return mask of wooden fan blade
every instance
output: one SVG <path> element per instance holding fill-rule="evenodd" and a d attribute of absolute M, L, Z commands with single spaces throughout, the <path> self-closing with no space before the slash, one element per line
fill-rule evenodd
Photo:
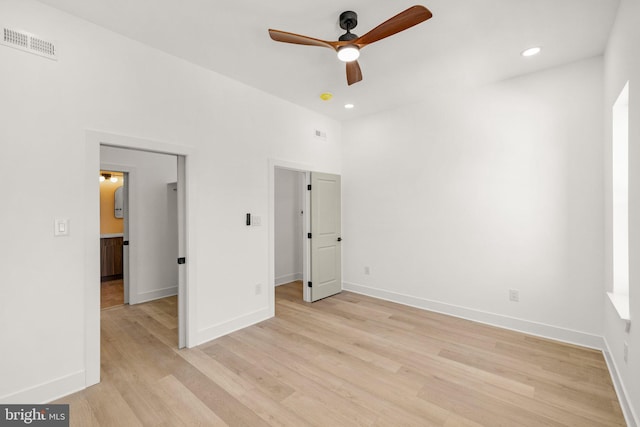
<path fill-rule="evenodd" d="M 429 19 L 432 17 L 432 13 L 424 6 L 417 5 L 409 8 L 379 25 L 364 35 L 355 40 L 354 44 L 358 45 L 361 48 L 367 45 L 385 38 L 405 30 Z"/>
<path fill-rule="evenodd" d="M 362 73 L 358 62 L 354 60 L 346 63 L 346 70 L 348 86 L 358 82 L 362 80 Z"/>
<path fill-rule="evenodd" d="M 275 41 L 294 44 L 314 46 L 325 47 L 333 49 L 337 49 L 337 42 L 333 42 L 321 40 L 306 36 L 282 31 L 279 30 L 269 29 L 269 34 L 271 38 Z"/>

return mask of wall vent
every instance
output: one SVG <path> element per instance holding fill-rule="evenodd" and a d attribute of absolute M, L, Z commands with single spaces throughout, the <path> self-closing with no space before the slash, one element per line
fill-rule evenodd
<path fill-rule="evenodd" d="M 1 44 L 51 59 L 57 60 L 57 50 L 55 44 L 32 34 L 3 27 L 2 38 L 0 41 Z"/>

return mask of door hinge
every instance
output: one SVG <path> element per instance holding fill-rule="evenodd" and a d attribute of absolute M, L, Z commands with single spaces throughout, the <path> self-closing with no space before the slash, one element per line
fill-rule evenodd
<path fill-rule="evenodd" d="M 186 263 L 186 259 L 185 257 L 181 257 L 177 259 L 177 263 L 180 264 L 184 264 Z"/>
<path fill-rule="evenodd" d="M 307 190 L 311 191 L 312 187 L 312 185 L 310 184 L 307 185 Z"/>
<path fill-rule="evenodd" d="M 312 233 L 308 233 L 307 236 L 310 240 L 312 237 Z"/>
<path fill-rule="evenodd" d="M 310 280 L 308 283 L 308 287 L 311 288 L 312 288 L 312 283 Z"/>

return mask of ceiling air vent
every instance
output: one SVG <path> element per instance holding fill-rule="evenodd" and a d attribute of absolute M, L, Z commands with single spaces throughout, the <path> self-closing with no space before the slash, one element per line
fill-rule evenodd
<path fill-rule="evenodd" d="M 54 43 L 43 39 L 32 34 L 3 27 L 2 39 L 0 41 L 1 44 L 51 59 L 57 60 L 57 51 Z"/>

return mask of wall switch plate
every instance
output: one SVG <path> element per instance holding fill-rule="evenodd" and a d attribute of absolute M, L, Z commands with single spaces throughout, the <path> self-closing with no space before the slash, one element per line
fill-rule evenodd
<path fill-rule="evenodd" d="M 370 275 L 370 268 L 369 266 L 365 266 L 364 269 L 364 274 L 366 275 Z"/>
<path fill-rule="evenodd" d="M 54 236 L 59 237 L 64 236 L 68 236 L 69 234 L 69 222 L 70 222 L 68 218 L 55 218 L 54 221 Z"/>
<path fill-rule="evenodd" d="M 510 289 L 509 292 L 509 300 L 515 302 L 519 302 L 519 291 L 514 289 Z"/>
<path fill-rule="evenodd" d="M 262 292 L 262 283 L 261 285 L 260 283 L 255 285 L 255 293 L 256 295 L 260 295 Z"/>
<path fill-rule="evenodd" d="M 261 217 L 256 215 L 252 215 L 251 224 L 251 225 L 256 226 L 260 226 L 261 224 Z"/>

